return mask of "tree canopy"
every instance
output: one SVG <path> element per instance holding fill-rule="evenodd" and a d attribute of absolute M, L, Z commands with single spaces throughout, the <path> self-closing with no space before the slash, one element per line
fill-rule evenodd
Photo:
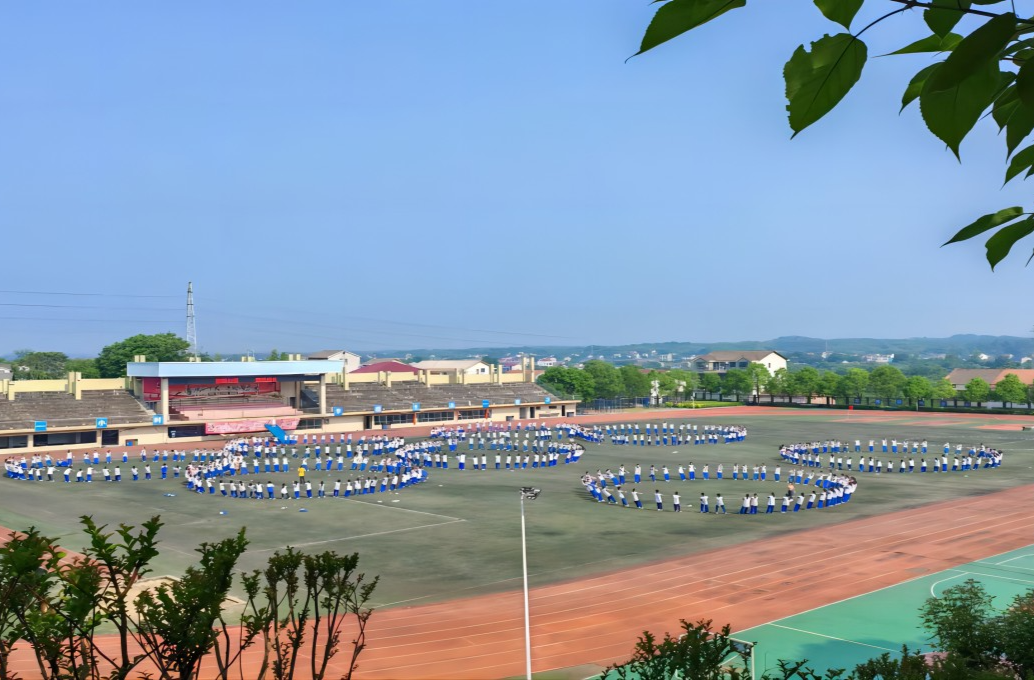
<path fill-rule="evenodd" d="M 1034 19 L 1017 16 L 1015 4 L 1002 0 L 869 0 L 869 6 L 881 5 L 883 14 L 863 26 L 851 29 L 866 0 L 813 0 L 820 13 L 843 30 L 794 49 L 784 68 L 789 125 L 795 136 L 834 109 L 859 80 L 870 56 L 862 35 L 892 18 L 904 16 L 915 23 L 914 41 L 891 53 L 895 55 L 925 53 L 942 54 L 946 57 L 916 72 L 902 96 L 902 110 L 918 100 L 919 111 L 929 131 L 948 146 L 958 159 L 961 142 L 988 111 L 1004 138 L 1007 154 L 1006 183 L 1021 175 L 1024 179 L 1034 174 L 1034 144 L 1020 148 L 1034 129 Z M 668 0 L 660 5 L 644 33 L 638 55 L 747 4 L 745 0 Z M 1008 255 L 1016 242 L 1034 232 L 1034 213 L 1018 205 L 992 211 L 961 229 L 944 244 L 956 243 L 991 233 L 985 243 L 986 257 L 992 269 Z"/>
<path fill-rule="evenodd" d="M 68 370 L 67 364 L 69 360 L 66 354 L 61 352 L 41 351 L 35 351 L 26 349 L 16 351 L 11 364 L 13 376 L 17 380 L 40 380 L 65 378 Z"/>
<path fill-rule="evenodd" d="M 987 382 L 980 378 L 974 378 L 965 385 L 963 392 L 963 396 L 967 401 L 979 403 L 987 400 L 991 392 L 991 388 Z"/>
<path fill-rule="evenodd" d="M 95 361 L 101 376 L 107 378 L 126 376 L 126 365 L 137 355 L 145 355 L 148 361 L 183 361 L 187 356 L 186 351 L 190 344 L 173 333 L 164 333 L 151 335 L 139 334 L 104 347 Z"/>
<path fill-rule="evenodd" d="M 1025 386 L 1016 374 L 1011 373 L 1006 375 L 996 383 L 994 391 L 998 399 L 1004 402 L 1009 403 L 1025 402 L 1028 395 L 1027 386 Z"/>

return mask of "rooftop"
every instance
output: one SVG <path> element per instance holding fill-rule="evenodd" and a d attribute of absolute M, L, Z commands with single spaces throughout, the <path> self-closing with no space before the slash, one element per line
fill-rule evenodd
<path fill-rule="evenodd" d="M 172 378 L 210 378 L 228 376 L 268 376 L 313 375 L 340 373 L 343 369 L 344 361 L 310 360 L 296 361 L 228 362 L 131 362 L 127 364 L 127 375 L 131 377 Z"/>
<path fill-rule="evenodd" d="M 352 371 L 348 374 L 365 374 L 385 372 L 396 373 L 405 373 L 416 374 L 419 372 L 417 368 L 397 361 L 382 361 L 364 365 L 359 368 Z"/>

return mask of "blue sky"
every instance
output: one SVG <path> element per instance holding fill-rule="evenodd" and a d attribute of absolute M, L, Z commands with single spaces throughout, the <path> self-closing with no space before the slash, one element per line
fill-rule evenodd
<path fill-rule="evenodd" d="M 184 331 L 185 284 L 194 281 L 200 344 L 206 351 L 356 349 L 763 339 L 781 335 L 902 337 L 978 333 L 1028 335 L 1032 328 L 1028 244 L 991 274 L 980 243 L 938 248 L 955 230 L 984 213 L 1029 200 L 1023 183 L 1002 188 L 1004 146 L 987 120 L 963 144 L 961 165 L 925 129 L 915 107 L 897 115 L 901 91 L 928 56 L 870 60 L 861 82 L 835 112 L 791 141 L 784 110 L 782 66 L 797 44 L 837 30 L 806 1 L 756 3 L 630 62 L 654 9 L 646 1 L 586 0 L 503 2 L 413 1 L 276 3 L 242 2 L 5 3 L 0 12 L 0 228 L 4 253 L 0 316 L 0 354 L 25 347 L 87 354 L 136 332 Z M 885 53 L 921 36 L 918 13 L 891 20 L 867 34 L 871 54 Z M 40 295 L 24 291 L 102 293 L 98 296 Z"/>

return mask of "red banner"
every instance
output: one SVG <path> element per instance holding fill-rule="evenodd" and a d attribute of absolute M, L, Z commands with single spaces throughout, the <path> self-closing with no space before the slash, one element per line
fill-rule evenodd
<path fill-rule="evenodd" d="M 252 420 L 209 422 L 205 424 L 205 434 L 230 434 L 256 432 L 265 431 L 265 424 L 276 425 L 285 430 L 292 430 L 297 429 L 300 418 L 272 418 L 263 420 Z"/>
<path fill-rule="evenodd" d="M 279 382 L 256 382 L 254 383 L 219 384 L 201 384 L 169 385 L 169 400 L 193 398 L 234 397 L 270 395 L 279 393 Z M 142 378 L 144 401 L 156 402 L 161 400 L 161 378 Z"/>

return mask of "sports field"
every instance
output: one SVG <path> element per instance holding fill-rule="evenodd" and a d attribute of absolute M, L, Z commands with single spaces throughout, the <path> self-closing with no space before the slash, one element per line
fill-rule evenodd
<path fill-rule="evenodd" d="M 916 578 L 863 595 L 826 605 L 795 615 L 735 633 L 735 638 L 757 642 L 755 662 L 758 677 L 766 670 L 775 670 L 779 658 L 808 659 L 811 667 L 823 671 L 830 668 L 848 668 L 885 652 L 898 657 L 903 643 L 913 650 L 932 651 L 921 623 L 919 609 L 928 598 L 938 596 L 947 588 L 969 579 L 979 581 L 994 599 L 994 607 L 1007 607 L 1014 597 L 1034 588 L 1034 545 Z"/>
<path fill-rule="evenodd" d="M 934 571 L 973 561 L 968 552 L 989 549 L 974 527 L 972 544 L 966 542 L 950 509 L 953 503 L 992 508 L 982 496 L 1034 483 L 1034 438 L 1020 426 L 1031 419 L 903 414 L 885 414 L 742 408 L 697 412 L 640 413 L 608 417 L 619 422 L 661 421 L 747 425 L 747 442 L 704 446 L 638 447 L 591 444 L 579 465 L 518 471 L 430 470 L 430 480 L 412 489 L 365 498 L 288 501 L 237 500 L 190 493 L 173 481 L 72 484 L 3 480 L 0 525 L 15 528 L 36 525 L 74 551 L 83 544 L 75 518 L 90 513 L 99 521 L 133 523 L 158 513 L 165 522 L 158 573 L 176 573 L 192 561 L 196 543 L 228 536 L 246 525 L 252 544 L 241 565 L 246 570 L 260 567 L 270 552 L 284 545 L 361 553 L 361 567 L 382 577 L 375 599 L 379 609 L 359 677 L 499 677 L 521 673 L 519 486 L 532 485 L 543 490 L 539 499 L 528 503 L 528 549 L 536 671 L 577 667 L 572 676 L 628 655 L 639 631 L 674 629 L 680 616 L 692 618 L 699 612 L 744 628 L 838 599 L 835 580 L 815 583 L 787 602 L 778 597 L 779 583 L 767 583 L 775 558 L 754 545 L 799 550 L 801 536 L 826 536 L 806 552 L 790 556 L 786 571 L 811 569 L 819 559 L 826 568 L 838 560 L 837 545 L 846 538 L 882 551 L 903 520 L 880 524 L 879 517 L 899 511 L 917 512 L 942 502 L 945 509 L 915 520 L 933 540 L 943 541 L 956 555 L 937 555 Z M 931 451 L 939 451 L 945 442 L 997 446 L 1007 453 L 1001 469 L 941 474 L 862 474 L 852 502 L 833 508 L 774 516 L 734 514 L 744 492 L 782 495 L 786 482 L 698 481 L 638 485 L 646 502 L 659 487 L 669 503 L 673 487 L 682 492 L 684 513 L 631 510 L 595 503 L 578 483 L 584 471 L 668 465 L 674 474 L 679 464 L 724 464 L 728 478 L 732 463 L 777 465 L 779 444 L 831 438 L 867 443 L 869 439 L 928 439 Z M 742 566 L 764 576 L 766 595 L 758 595 L 750 579 L 743 584 L 715 576 L 714 587 L 733 602 L 701 608 L 702 601 L 687 594 L 684 614 L 678 605 L 685 573 L 665 566 L 673 560 L 690 565 Z M 460 647 L 433 665 L 434 650 L 406 652 L 399 647 L 410 633 L 422 638 L 443 627 L 433 618 L 461 614 L 469 604 L 468 619 L 484 638 L 463 638 L 479 650 L 492 649 L 480 665 L 473 650 Z M 586 605 L 597 610 L 588 629 L 553 617 L 545 628 L 534 620 L 546 621 L 550 596 L 585 588 Z M 616 582 L 642 595 L 643 611 L 614 612 L 609 597 L 580 584 Z M 849 584 L 871 590 L 921 574 L 901 574 L 897 564 L 883 563 L 878 577 Z M 699 515 L 693 500 L 702 492 L 727 496 L 730 515 Z M 476 624 L 483 597 L 498 593 L 492 611 L 504 611 L 502 629 Z M 754 619 L 732 611 L 738 595 L 765 598 Z M 561 644 L 565 631 L 577 629 L 594 645 Z M 1023 544 L 1009 534 L 1009 548 L 1029 543 L 1029 524 L 1017 520 L 1016 532 L 1028 534 Z M 657 607 L 650 598 L 666 592 L 673 608 Z M 800 647 L 778 652 L 765 643 L 767 654 L 797 657 Z M 329 482 L 349 477 L 347 472 L 318 473 Z M 844 536 L 844 522 L 862 522 L 854 535 Z M 294 473 L 261 475 L 279 485 Z M 871 564 L 845 564 L 841 570 L 847 575 Z M 910 602 L 899 613 L 915 613 Z"/>

